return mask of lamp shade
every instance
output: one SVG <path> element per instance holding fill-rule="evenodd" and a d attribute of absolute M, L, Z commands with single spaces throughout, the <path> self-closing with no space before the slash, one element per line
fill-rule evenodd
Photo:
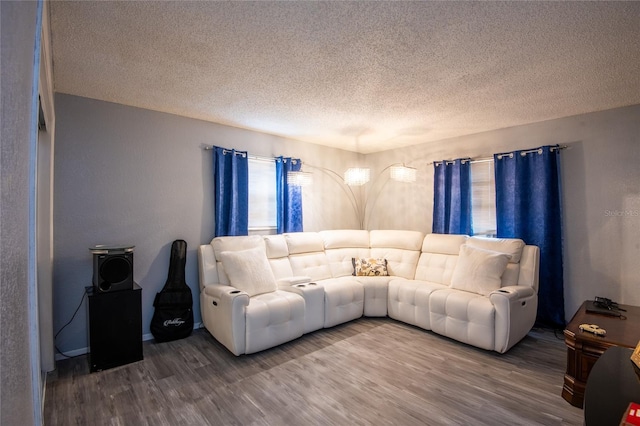
<path fill-rule="evenodd" d="M 417 174 L 417 169 L 409 167 L 402 165 L 390 166 L 390 175 L 391 179 L 401 182 L 415 182 Z"/>
<path fill-rule="evenodd" d="M 344 176 L 344 184 L 351 186 L 361 186 L 370 181 L 370 168 L 350 168 L 345 171 Z"/>
<path fill-rule="evenodd" d="M 313 181 L 312 173 L 300 171 L 291 171 L 287 173 L 287 183 L 293 186 L 302 187 L 312 185 Z"/>

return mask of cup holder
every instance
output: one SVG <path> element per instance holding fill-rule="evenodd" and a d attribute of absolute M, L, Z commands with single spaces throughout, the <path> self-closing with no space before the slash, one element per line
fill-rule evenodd
<path fill-rule="evenodd" d="M 229 292 L 231 293 L 229 294 L 237 294 L 241 292 L 240 290 L 234 290 Z"/>
<path fill-rule="evenodd" d="M 312 282 L 308 284 L 311 286 L 315 286 L 318 284 L 314 282 Z"/>
<path fill-rule="evenodd" d="M 507 293 L 507 294 L 511 292 L 504 290 L 499 289 L 501 290 L 498 290 L 498 291 L 503 293 Z"/>
<path fill-rule="evenodd" d="M 296 287 L 301 288 L 305 287 L 307 285 L 305 284 L 297 284 Z"/>

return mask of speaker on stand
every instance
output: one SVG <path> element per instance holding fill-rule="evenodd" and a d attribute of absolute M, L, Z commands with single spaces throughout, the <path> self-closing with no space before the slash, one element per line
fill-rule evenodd
<path fill-rule="evenodd" d="M 116 291 L 129 290 L 133 289 L 133 252 L 134 246 L 111 246 L 97 245 L 89 248 L 93 255 L 93 285 L 96 293 L 103 293 Z"/>
<path fill-rule="evenodd" d="M 133 280 L 133 246 L 111 246 L 99 245 L 89 248 L 93 255 L 93 285 L 85 288 L 88 300 L 87 309 L 88 322 L 89 362 L 90 371 L 93 372 L 115 367 L 143 359 L 142 337 L 141 288 Z"/>

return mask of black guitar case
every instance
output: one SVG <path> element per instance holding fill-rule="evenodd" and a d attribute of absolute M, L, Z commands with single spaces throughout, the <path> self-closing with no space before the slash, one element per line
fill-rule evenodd
<path fill-rule="evenodd" d="M 187 244 L 184 240 L 175 240 L 172 244 L 169 270 L 167 280 L 162 290 L 155 295 L 154 306 L 155 310 L 150 325 L 150 330 L 157 342 L 165 342 L 184 338 L 190 335 L 194 326 L 192 292 L 185 280 L 185 271 Z"/>

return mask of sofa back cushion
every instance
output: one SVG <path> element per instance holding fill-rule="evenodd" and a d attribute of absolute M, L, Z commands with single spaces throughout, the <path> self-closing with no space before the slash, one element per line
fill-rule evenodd
<path fill-rule="evenodd" d="M 307 276 L 314 280 L 319 280 L 332 278 L 331 269 L 324 251 L 324 244 L 322 238 L 319 233 L 313 232 L 300 232 L 298 233 L 287 233 L 283 234 L 289 251 L 289 259 L 291 266 L 293 275 L 298 276 Z"/>
<path fill-rule="evenodd" d="M 289 255 L 288 248 L 284 235 L 266 235 L 264 238 L 268 260 L 276 280 L 284 278 L 288 278 L 293 276 L 293 272 L 291 266 L 288 255 Z"/>
<path fill-rule="evenodd" d="M 488 250 L 505 254 L 509 256 L 509 262 L 502 276 L 502 287 L 514 285 L 517 285 L 519 281 L 520 263 L 523 249 L 525 245 L 524 241 L 520 239 L 500 238 L 493 238 L 471 237 L 466 243 L 468 246 L 481 249 Z"/>
<path fill-rule="evenodd" d="M 460 248 L 469 238 L 465 235 L 441 234 L 427 234 L 423 241 L 422 252 L 416 270 L 415 279 L 432 282 L 445 285 L 450 285 L 453 272 L 457 263 Z"/>
<path fill-rule="evenodd" d="M 389 275 L 410 279 L 414 278 L 424 236 L 424 234 L 418 231 L 394 230 L 372 230 L 370 233 L 370 258 L 387 259 L 387 267 Z"/>
<path fill-rule="evenodd" d="M 319 233 L 315 232 L 295 232 L 293 233 L 288 233 L 282 234 L 285 239 L 288 248 L 288 252 L 290 255 L 311 253 L 316 252 L 324 252 L 324 245 L 323 240 Z"/>
<path fill-rule="evenodd" d="M 230 285 L 231 283 L 228 276 L 224 270 L 224 266 L 221 260 L 221 253 L 227 251 L 239 251 L 258 247 L 265 251 L 265 246 L 263 238 L 260 236 L 231 236 L 227 237 L 216 237 L 210 242 L 215 255 L 219 284 Z"/>
<path fill-rule="evenodd" d="M 344 248 L 369 248 L 370 239 L 369 237 L 370 233 L 366 230 L 328 230 L 324 231 L 320 231 L 319 234 L 323 241 L 323 245 L 325 250 Z"/>
<path fill-rule="evenodd" d="M 352 275 L 353 271 L 352 259 L 357 258 L 368 258 L 370 254 L 369 243 L 369 231 L 365 230 L 330 230 L 326 231 L 320 231 L 319 233 L 323 240 L 327 260 L 334 278 L 345 276 Z"/>
<path fill-rule="evenodd" d="M 466 243 L 471 247 L 503 253 L 510 256 L 509 263 L 519 263 L 521 258 L 523 248 L 525 245 L 524 241 L 520 239 L 504 238 L 494 238 L 470 237 Z"/>

